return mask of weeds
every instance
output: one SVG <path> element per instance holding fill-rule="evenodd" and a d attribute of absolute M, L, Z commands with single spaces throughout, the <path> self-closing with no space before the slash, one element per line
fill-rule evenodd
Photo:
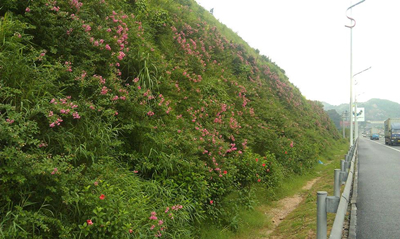
<path fill-rule="evenodd" d="M 202 231 L 212 239 L 214 234 L 223 237 L 243 231 L 242 225 L 259 227 L 260 213 L 253 218 L 251 212 L 259 201 L 279 198 L 295 187 L 285 188 L 284 180 L 297 180 L 316 166 L 318 155 L 334 145 L 339 136 L 320 104 L 306 100 L 290 82 L 278 66 L 270 62 L 257 62 L 257 53 L 231 31 L 216 21 L 191 0 L 173 1 L 121 1 L 114 0 L 58 1 L 37 0 L 25 2 L 5 0 L 0 13 L 0 199 L 1 235 L 6 238 L 144 238 L 155 237 L 176 238 L 199 238 Z M 206 222 L 216 226 L 204 229 Z"/>

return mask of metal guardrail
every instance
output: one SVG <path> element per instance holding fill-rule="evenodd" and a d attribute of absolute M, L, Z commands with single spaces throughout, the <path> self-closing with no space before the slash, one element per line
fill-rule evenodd
<path fill-rule="evenodd" d="M 327 213 L 336 213 L 336 215 L 329 239 L 341 239 L 342 237 L 344 219 L 346 214 L 348 205 L 350 200 L 350 190 L 352 186 L 355 165 L 356 157 L 357 159 L 358 142 L 350 148 L 350 149 L 344 160 L 341 160 L 341 169 L 334 169 L 334 196 L 328 196 L 326 191 L 317 191 L 317 239 L 327 239 Z M 340 185 L 345 183 L 345 187 L 341 196 L 340 195 Z"/>

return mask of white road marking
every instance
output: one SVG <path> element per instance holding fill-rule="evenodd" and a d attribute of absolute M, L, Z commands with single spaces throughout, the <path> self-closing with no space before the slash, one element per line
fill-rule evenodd
<path fill-rule="evenodd" d="M 379 144 L 393 150 L 400 152 L 400 150 L 395 148 L 392 146 L 385 145 L 384 142 L 382 143 L 379 141 L 376 142 L 376 141 L 371 140 L 371 142 Z"/>

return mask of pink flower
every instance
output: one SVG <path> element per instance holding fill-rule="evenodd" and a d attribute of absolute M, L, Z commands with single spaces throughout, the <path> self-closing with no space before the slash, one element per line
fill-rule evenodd
<path fill-rule="evenodd" d="M 54 168 L 51 174 L 53 175 L 58 172 L 58 169 L 56 168 Z"/>
<path fill-rule="evenodd" d="M 293 140 L 290 145 L 290 147 L 293 147 L 293 143 L 294 145 Z"/>
<path fill-rule="evenodd" d="M 117 96 L 115 96 L 111 99 L 114 101 L 118 100 L 120 98 Z"/>
<path fill-rule="evenodd" d="M 103 86 L 100 94 L 104 95 L 107 94 L 108 90 L 109 89 L 105 86 Z"/>
<path fill-rule="evenodd" d="M 40 143 L 42 144 L 38 144 L 40 145 L 38 147 L 40 148 L 49 146 L 45 143 Z"/>
<path fill-rule="evenodd" d="M 84 28 L 85 32 L 87 32 L 91 31 L 91 29 L 90 25 L 87 25 L 85 24 L 81 26 Z"/>
<path fill-rule="evenodd" d="M 211 201 L 210 199 L 210 203 L 212 206 L 214 201 L 212 199 Z"/>
<path fill-rule="evenodd" d="M 136 170 L 133 171 L 135 174 L 139 172 Z"/>
<path fill-rule="evenodd" d="M 120 60 L 121 60 L 125 57 L 125 53 L 121 51 L 120 50 L 118 57 L 116 57 Z"/>
<path fill-rule="evenodd" d="M 88 225 L 92 225 L 93 223 L 91 219 L 88 219 L 87 222 Z"/>
<path fill-rule="evenodd" d="M 155 225 L 152 225 L 150 228 L 150 230 L 153 230 L 155 227 Z"/>
<path fill-rule="evenodd" d="M 163 223 L 162 219 L 161 221 L 160 219 L 158 222 L 158 225 L 162 225 Z"/>
<path fill-rule="evenodd" d="M 79 116 L 78 112 L 74 112 L 73 114 L 73 118 L 76 119 L 80 119 L 80 114 Z"/>
<path fill-rule="evenodd" d="M 104 200 L 105 199 L 105 195 L 103 194 L 102 193 L 99 197 L 100 200 Z"/>
<path fill-rule="evenodd" d="M 60 118 L 58 118 L 55 123 L 58 125 L 60 125 L 61 121 L 62 122 L 64 121 Z"/>
<path fill-rule="evenodd" d="M 55 123 L 54 122 L 49 125 L 51 128 L 55 127 Z"/>
<path fill-rule="evenodd" d="M 133 230 L 131 229 L 129 229 L 129 233 L 132 234 L 133 232 Z"/>
<path fill-rule="evenodd" d="M 31 11 L 29 7 L 28 6 L 25 10 L 26 12 L 30 12 Z"/>
<path fill-rule="evenodd" d="M 112 51 L 111 50 L 111 46 L 110 48 L 109 44 L 105 44 L 107 45 L 105 46 L 106 50 Z"/>
<path fill-rule="evenodd" d="M 98 182 L 96 180 L 94 183 L 95 186 L 98 186 Z"/>

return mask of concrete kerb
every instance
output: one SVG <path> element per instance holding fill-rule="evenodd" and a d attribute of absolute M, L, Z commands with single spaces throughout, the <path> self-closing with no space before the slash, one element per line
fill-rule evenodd
<path fill-rule="evenodd" d="M 355 160 L 355 167 L 356 165 L 355 171 L 353 184 L 352 193 L 352 197 L 350 203 L 351 208 L 350 215 L 350 222 L 348 239 L 356 239 L 356 235 L 357 217 L 357 199 L 358 193 L 357 195 L 358 179 L 358 174 L 359 164 L 358 159 L 358 155 L 357 153 Z"/>

